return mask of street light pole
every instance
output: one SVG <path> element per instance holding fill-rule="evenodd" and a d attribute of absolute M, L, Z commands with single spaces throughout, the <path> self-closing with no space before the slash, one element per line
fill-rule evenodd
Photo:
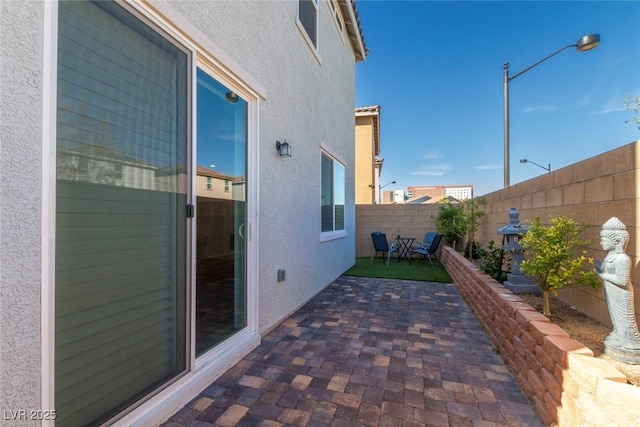
<path fill-rule="evenodd" d="M 595 48 L 599 45 L 600 38 L 598 34 L 591 34 L 583 37 L 574 44 L 568 45 L 556 51 L 521 71 L 509 77 L 509 63 L 505 62 L 503 68 L 503 99 L 504 121 L 504 188 L 510 186 L 510 151 L 509 106 L 509 82 L 533 68 L 568 48 L 575 47 L 578 52 L 583 52 L 591 50 Z"/>
<path fill-rule="evenodd" d="M 503 133 L 504 137 L 504 188 L 507 188 L 510 184 L 510 129 L 509 106 L 509 65 L 506 61 L 503 66 L 503 101 L 504 123 Z"/>

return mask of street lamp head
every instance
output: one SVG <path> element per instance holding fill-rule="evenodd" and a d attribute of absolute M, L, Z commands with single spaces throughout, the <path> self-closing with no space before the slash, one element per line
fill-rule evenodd
<path fill-rule="evenodd" d="M 599 34 L 590 34 L 585 36 L 578 40 L 576 44 L 576 48 L 578 52 L 585 52 L 591 50 L 595 48 L 599 45 L 600 39 Z"/>
<path fill-rule="evenodd" d="M 396 184 L 396 181 L 392 181 L 391 184 Z"/>
<path fill-rule="evenodd" d="M 509 126 L 509 82 L 514 79 L 551 58 L 568 48 L 575 47 L 578 52 L 583 52 L 591 50 L 599 46 L 600 38 L 599 34 L 590 34 L 581 38 L 574 44 L 567 45 L 559 49 L 530 66 L 517 73 L 510 76 L 507 62 L 504 63 L 503 70 L 503 101 L 504 123 L 504 188 L 510 185 L 510 156 L 509 151 L 510 147 Z M 550 172 L 550 163 L 548 168 L 538 165 Z M 526 158 L 519 161 L 523 163 L 528 162 Z M 534 164 L 534 162 L 528 161 Z"/>
<path fill-rule="evenodd" d="M 539 167 L 547 171 L 547 172 L 551 172 L 551 166 L 549 163 L 547 167 L 541 165 L 535 162 L 531 161 L 530 161 L 527 159 L 520 159 L 520 163 L 530 163 Z"/>

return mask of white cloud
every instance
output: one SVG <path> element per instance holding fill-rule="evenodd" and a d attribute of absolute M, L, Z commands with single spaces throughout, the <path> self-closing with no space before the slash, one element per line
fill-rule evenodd
<path fill-rule="evenodd" d="M 522 113 L 546 113 L 556 111 L 559 109 L 555 106 L 549 105 L 538 105 L 536 106 L 530 106 L 524 109 Z"/>
<path fill-rule="evenodd" d="M 482 165 L 478 166 L 475 166 L 474 169 L 479 170 L 493 170 L 502 169 L 503 167 L 503 165 Z"/>
<path fill-rule="evenodd" d="M 438 159 L 443 157 L 442 152 L 441 154 L 440 150 L 432 150 L 428 152 L 423 156 L 423 159 L 430 160 Z"/>
<path fill-rule="evenodd" d="M 624 111 L 626 110 L 624 103 L 625 101 L 625 97 L 618 94 L 620 93 L 616 93 L 604 102 L 600 108 L 591 111 L 591 114 L 596 115 L 600 115 Z"/>
<path fill-rule="evenodd" d="M 591 111 L 591 114 L 598 115 L 608 114 L 611 113 L 616 112 L 625 111 L 625 107 L 621 106 L 622 107 L 617 107 L 609 106 L 603 108 L 599 110 L 595 110 Z"/>
<path fill-rule="evenodd" d="M 429 166 L 423 167 L 416 171 L 410 173 L 411 175 L 426 176 L 442 176 L 452 169 L 449 164 L 443 164 L 439 165 Z"/>

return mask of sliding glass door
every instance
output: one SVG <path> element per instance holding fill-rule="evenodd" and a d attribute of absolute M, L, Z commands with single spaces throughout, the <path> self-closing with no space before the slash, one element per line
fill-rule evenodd
<path fill-rule="evenodd" d="M 55 387 L 56 426 L 96 425 L 118 416 L 144 401 L 191 369 L 191 345 L 195 342 L 196 356 L 214 357 L 214 348 L 247 326 L 246 263 L 247 129 L 248 103 L 201 68 L 193 81 L 194 53 L 134 10 L 111 1 L 60 1 L 58 9 L 57 127 L 56 144 Z M 195 265 L 195 285 L 189 282 L 191 266 Z M 193 96 L 197 99 L 196 111 L 192 111 Z"/>
<path fill-rule="evenodd" d="M 246 238 L 246 156 L 247 134 L 247 103 L 200 68 L 197 75 L 197 149 L 196 195 L 197 199 L 196 226 L 196 356 L 201 355 L 246 326 Z"/>
<path fill-rule="evenodd" d="M 96 424 L 118 413 L 153 390 L 185 371 L 187 358 L 186 333 L 186 230 L 188 127 L 189 55 L 131 13 L 113 2 L 74 2 L 59 2 L 56 219 L 55 360 L 55 401 L 58 418 L 55 425 L 75 426 Z"/>

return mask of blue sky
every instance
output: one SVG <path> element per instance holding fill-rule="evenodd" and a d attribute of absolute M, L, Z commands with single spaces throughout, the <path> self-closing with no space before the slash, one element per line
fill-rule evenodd
<path fill-rule="evenodd" d="M 640 96 L 640 1 L 561 2 L 557 1 L 507 2 L 485 1 L 391 1 L 357 0 L 357 6 L 366 43 L 370 51 L 366 61 L 356 64 L 356 107 L 381 105 L 381 155 L 384 159 L 381 184 L 397 181 L 384 189 L 402 189 L 414 185 L 473 185 L 476 197 L 500 189 L 504 183 L 503 160 L 503 62 L 508 61 L 511 76 L 587 34 L 598 33 L 602 41 L 596 49 L 582 53 L 570 48 L 510 81 L 510 184 L 515 184 L 547 172 L 532 164 L 521 164 L 518 160 L 525 158 L 555 170 L 640 139 L 640 130 L 635 124 L 625 122 L 634 116 L 624 105 L 626 95 Z"/>

